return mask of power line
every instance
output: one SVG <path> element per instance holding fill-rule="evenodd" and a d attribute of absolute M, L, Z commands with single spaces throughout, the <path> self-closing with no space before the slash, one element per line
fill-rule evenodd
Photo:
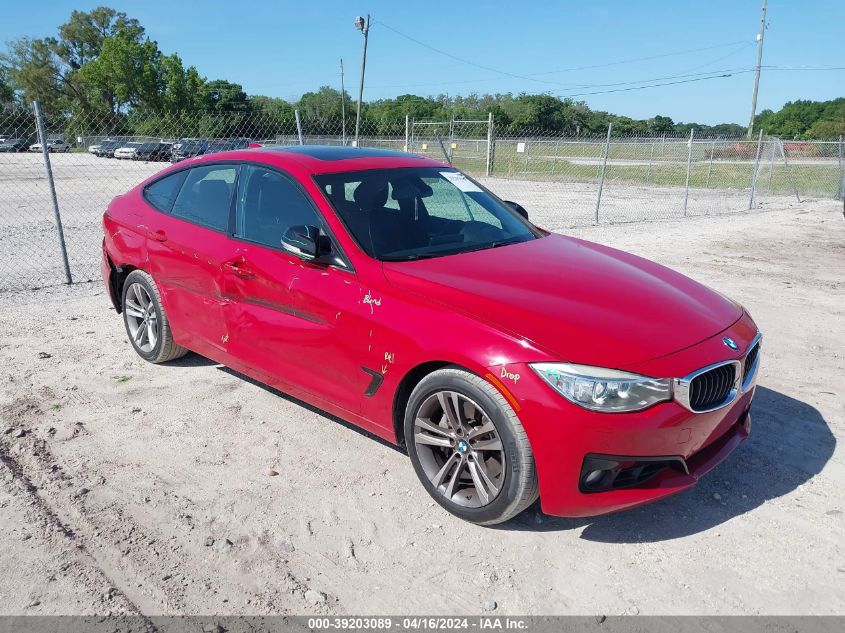
<path fill-rule="evenodd" d="M 717 75 L 674 81 L 660 83 L 642 86 L 637 86 L 590 92 L 561 94 L 560 96 L 571 97 L 585 96 L 639 90 L 653 88 L 671 85 L 683 84 L 731 77 L 736 75 L 754 72 L 754 69 L 746 69 Z"/>
<path fill-rule="evenodd" d="M 468 65 L 509 77 L 542 83 L 562 85 L 560 82 L 538 79 L 536 77 L 553 74 L 612 66 L 633 63 L 661 58 L 741 45 L 749 45 L 748 40 L 739 40 L 727 43 L 635 58 L 603 63 L 525 74 L 512 73 L 466 59 L 430 45 L 403 32 L 379 20 L 375 23 L 410 41 L 444 56 Z M 707 63 L 714 63 L 725 58 L 722 57 Z M 404 87 L 402 86 L 379 86 L 383 87 Z M 732 51 L 728 56 L 736 53 L 738 51 Z M 483 79 L 474 81 L 488 81 L 488 79 Z"/>
<path fill-rule="evenodd" d="M 725 48 L 741 44 L 745 46 L 755 44 L 746 40 L 739 40 L 733 42 L 722 44 L 679 51 L 617 61 L 583 66 L 560 69 L 552 71 L 545 71 L 541 73 L 532 73 L 532 75 L 542 75 L 584 70 L 634 63 L 673 56 L 677 56 L 691 53 L 720 48 Z M 728 56 L 732 55 L 743 49 L 739 47 L 736 51 L 732 51 Z M 714 63 L 725 58 L 723 57 L 707 63 Z"/>
<path fill-rule="evenodd" d="M 406 34 L 392 27 L 381 21 L 375 22 L 400 36 L 421 46 L 442 55 L 468 65 L 492 72 L 511 77 L 541 83 L 549 83 L 554 84 L 558 82 L 553 82 L 535 79 L 526 75 L 521 75 L 504 71 L 468 60 L 434 47 L 424 42 Z"/>

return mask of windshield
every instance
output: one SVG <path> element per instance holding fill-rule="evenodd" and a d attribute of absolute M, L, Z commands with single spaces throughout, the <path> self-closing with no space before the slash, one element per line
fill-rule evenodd
<path fill-rule="evenodd" d="M 441 256 L 495 247 L 535 239 L 543 235 L 520 216 L 474 182 L 453 168 L 403 168 L 318 175 L 315 180 L 361 248 L 371 256 L 384 261 L 399 261 Z"/>

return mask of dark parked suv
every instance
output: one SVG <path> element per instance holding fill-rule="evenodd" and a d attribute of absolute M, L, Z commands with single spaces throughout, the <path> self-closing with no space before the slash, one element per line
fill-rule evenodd
<path fill-rule="evenodd" d="M 173 145 L 172 156 L 172 160 L 175 162 L 204 154 L 208 152 L 209 142 L 207 139 L 183 139 Z"/>
<path fill-rule="evenodd" d="M 104 140 L 98 145 L 93 147 L 95 148 L 93 152 L 97 157 L 114 157 L 115 150 L 126 145 L 126 142 L 114 140 Z"/>
<path fill-rule="evenodd" d="M 207 150 L 205 153 L 213 153 L 241 149 L 247 149 L 252 139 L 244 138 L 235 138 L 233 139 L 223 139 L 213 140 L 209 142 Z"/>
<path fill-rule="evenodd" d="M 25 151 L 28 145 L 28 140 L 21 138 L 6 138 L 0 145 L 0 152 L 20 152 Z"/>
<path fill-rule="evenodd" d="M 154 142 L 142 143 L 137 149 L 133 157 L 134 160 L 140 160 L 153 161 L 166 160 L 170 159 L 172 150 L 172 144 L 168 143 Z"/>

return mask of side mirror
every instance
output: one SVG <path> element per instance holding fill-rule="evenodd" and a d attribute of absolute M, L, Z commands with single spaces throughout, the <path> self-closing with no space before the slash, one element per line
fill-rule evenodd
<path fill-rule="evenodd" d="M 295 225 L 288 228 L 284 233 L 281 239 L 281 246 L 288 252 L 308 261 L 317 259 L 332 252 L 329 239 L 323 235 L 318 227 L 310 225 Z"/>
<path fill-rule="evenodd" d="M 523 217 L 524 219 L 529 220 L 528 211 L 527 213 L 526 209 L 516 202 L 504 200 L 505 204 L 509 206 L 513 210 Z"/>

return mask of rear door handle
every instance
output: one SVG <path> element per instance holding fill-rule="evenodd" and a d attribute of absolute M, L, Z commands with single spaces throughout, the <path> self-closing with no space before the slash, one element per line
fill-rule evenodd
<path fill-rule="evenodd" d="M 244 260 L 240 259 L 227 261 L 223 265 L 224 270 L 231 272 L 244 279 L 251 279 L 255 277 L 255 274 L 246 267 Z"/>
<path fill-rule="evenodd" d="M 157 241 L 163 242 L 167 240 L 167 236 L 165 231 L 160 229 L 160 230 L 151 231 L 148 233 L 149 237 Z"/>

